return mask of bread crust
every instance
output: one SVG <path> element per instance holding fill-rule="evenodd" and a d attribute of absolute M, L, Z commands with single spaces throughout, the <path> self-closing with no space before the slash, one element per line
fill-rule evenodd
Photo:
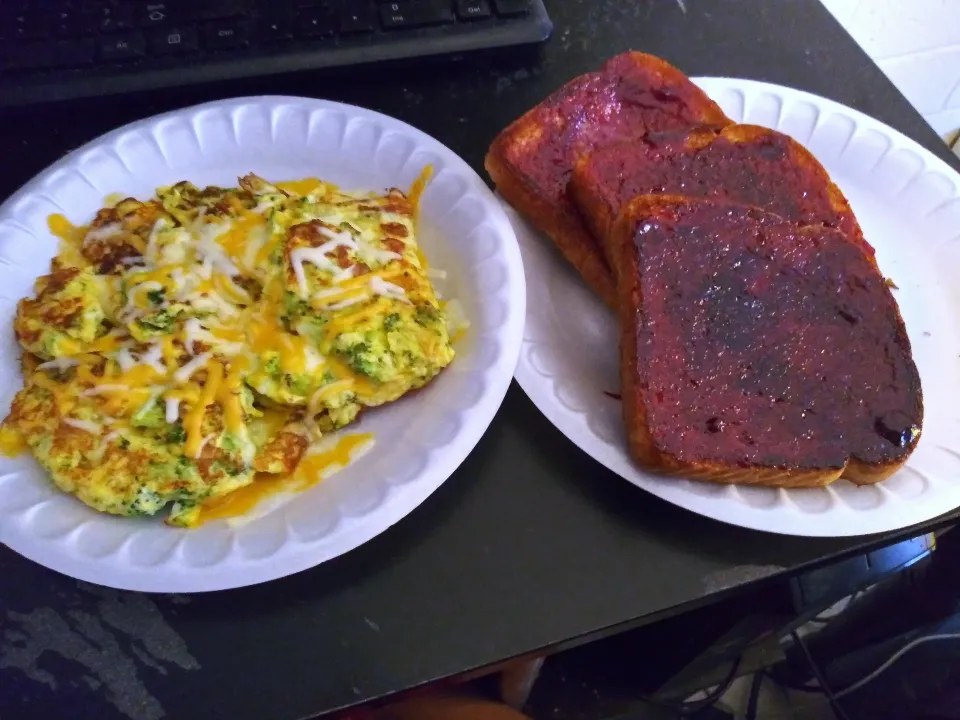
<path fill-rule="evenodd" d="M 577 158 L 606 143 L 639 137 L 649 131 L 705 125 L 723 126 L 731 123 L 718 106 L 677 69 L 658 57 L 630 51 L 610 59 L 601 71 L 576 77 L 502 131 L 493 142 L 485 159 L 485 166 L 501 195 L 539 230 L 548 236 L 594 291 L 613 309 L 616 305 L 616 289 L 601 246 L 584 223 L 567 193 L 567 184 Z"/>
<path fill-rule="evenodd" d="M 842 477 L 858 484 L 871 484 L 885 479 L 901 468 L 916 445 L 922 420 L 922 395 L 902 321 L 891 295 L 892 315 L 884 316 L 896 341 L 882 346 L 888 351 L 902 354 L 894 376 L 904 376 L 906 402 L 902 403 L 904 412 L 913 413 L 916 431 L 907 446 L 866 461 L 857 456 L 863 448 L 849 447 L 845 454 L 825 453 L 834 460 L 821 462 L 822 448 L 815 447 L 809 456 L 802 456 L 803 462 L 732 462 L 729 457 L 718 459 L 702 452 L 697 456 L 684 456 L 661 445 L 651 431 L 649 376 L 643 376 L 636 370 L 651 360 L 652 346 L 645 344 L 649 338 L 637 329 L 644 323 L 656 322 L 661 333 L 665 324 L 662 318 L 646 317 L 652 298 L 644 298 L 641 263 L 650 260 L 639 257 L 637 229 L 657 224 L 681 223 L 682 212 L 695 207 L 737 208 L 739 212 L 747 209 L 738 206 L 669 195 L 648 195 L 635 198 L 621 211 L 610 230 L 610 245 L 618 272 L 618 301 L 620 305 L 621 387 L 624 420 L 630 453 L 641 466 L 655 472 L 713 482 L 785 487 L 819 487 L 827 485 Z M 802 228 L 797 232 L 822 235 L 828 244 L 850 243 L 839 232 L 817 228 Z M 845 423 L 849 418 L 839 417 L 834 435 L 829 434 L 831 419 L 826 422 L 827 437 L 833 437 L 849 429 L 852 438 L 860 437 Z M 770 214 L 755 209 L 757 216 L 771 227 L 790 224 Z M 863 255 L 845 254 L 852 258 L 860 277 L 874 266 L 864 263 Z M 877 271 L 871 289 L 875 297 L 889 293 Z M 676 428 L 677 434 L 691 431 L 681 417 Z M 802 356 L 788 371 L 803 367 L 804 360 Z M 787 427 L 785 418 L 783 428 L 772 428 L 772 437 Z M 842 392 L 843 380 L 834 379 L 838 392 Z M 771 358 L 758 357 L 756 361 L 762 364 Z M 685 368 L 678 368 L 678 377 L 684 377 Z M 702 437 L 712 437 L 701 431 Z"/>

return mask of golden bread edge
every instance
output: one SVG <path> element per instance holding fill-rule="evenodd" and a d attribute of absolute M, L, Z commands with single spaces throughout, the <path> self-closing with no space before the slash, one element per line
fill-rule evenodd
<path fill-rule="evenodd" d="M 566 259 L 580 274 L 592 290 L 612 309 L 616 310 L 616 293 L 615 284 L 600 247 L 572 206 L 554 204 L 528 186 L 522 175 L 513 170 L 502 149 L 505 135 L 501 134 L 494 142 L 485 158 L 485 168 L 502 196 L 513 208 L 519 212 L 538 230 L 546 234 L 558 248 Z"/>

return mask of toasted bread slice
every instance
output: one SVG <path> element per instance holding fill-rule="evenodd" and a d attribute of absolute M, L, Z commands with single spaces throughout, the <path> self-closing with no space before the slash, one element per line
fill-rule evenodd
<path fill-rule="evenodd" d="M 600 72 L 585 74 L 567 83 L 500 133 L 491 145 L 485 161 L 486 169 L 504 198 L 554 241 L 587 282 L 611 307 L 615 304 L 615 287 L 601 249 L 587 230 L 565 192 L 576 159 L 605 143 L 641 137 L 647 132 L 703 125 L 723 126 L 731 123 L 718 106 L 677 69 L 654 56 L 632 52 L 612 57 Z"/>
<path fill-rule="evenodd" d="M 785 134 L 758 126 L 737 124 L 715 131 L 703 128 L 650 134 L 640 140 L 624 141 L 605 145 L 578 159 L 570 181 L 569 193 L 595 236 L 604 239 L 621 208 L 637 195 L 661 193 L 710 198 L 760 207 L 800 224 L 817 224 L 841 230 L 873 256 L 873 250 L 866 242 L 849 203 L 814 156 L 801 145 Z"/>
<path fill-rule="evenodd" d="M 923 412 L 920 381 L 898 307 L 875 264 L 840 231 L 816 225 L 800 226 L 757 208 L 667 195 L 647 195 L 632 199 L 614 222 L 609 245 L 617 269 L 621 326 L 621 374 L 624 418 L 631 452 L 640 465 L 655 471 L 720 482 L 784 486 L 823 486 L 843 476 L 857 483 L 873 483 L 888 477 L 905 462 L 919 438 Z"/>

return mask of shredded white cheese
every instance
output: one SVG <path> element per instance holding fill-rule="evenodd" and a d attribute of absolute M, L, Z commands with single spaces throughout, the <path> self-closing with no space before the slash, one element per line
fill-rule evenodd
<path fill-rule="evenodd" d="M 167 222 L 165 218 L 161 217 L 154 224 L 149 235 L 146 250 L 144 254 L 148 259 L 155 262 L 157 258 L 157 243 L 160 232 L 166 227 Z"/>
<path fill-rule="evenodd" d="M 126 392 L 131 390 L 131 386 L 124 384 L 114 384 L 107 383 L 103 384 L 100 384 L 83 391 L 80 396 L 86 397 L 99 395 L 114 392 Z"/>
<path fill-rule="evenodd" d="M 345 292 L 345 290 L 337 287 L 330 287 L 328 288 L 323 288 L 315 293 L 312 298 L 314 300 L 318 300 L 329 297 L 339 295 Z"/>
<path fill-rule="evenodd" d="M 340 269 L 334 273 L 331 282 L 334 284 L 338 284 L 353 277 L 356 265 L 351 265 L 346 268 Z"/>
<path fill-rule="evenodd" d="M 240 273 L 231 260 L 222 246 L 217 242 L 217 238 L 231 229 L 233 223 L 205 223 L 201 222 L 195 224 L 194 233 L 197 238 L 196 249 L 208 274 L 213 269 L 225 275 L 234 276 Z"/>
<path fill-rule="evenodd" d="M 406 291 L 401 287 L 395 284 L 389 282 L 378 276 L 375 275 L 370 277 L 370 289 L 374 294 L 405 302 L 410 303 L 406 296 Z"/>
<path fill-rule="evenodd" d="M 205 436 L 201 441 L 196 452 L 195 451 L 194 458 L 196 459 L 200 458 L 203 451 L 205 447 L 216 435 L 216 433 L 212 433 Z"/>
<path fill-rule="evenodd" d="M 196 355 L 195 346 L 195 342 L 200 339 L 200 335 L 203 333 L 203 329 L 198 319 L 194 318 L 189 318 L 184 324 L 185 339 L 184 340 L 184 346 L 188 353 L 192 355 Z"/>
<path fill-rule="evenodd" d="M 179 410 L 180 398 L 171 398 L 167 397 L 165 401 L 165 419 L 166 423 L 171 424 L 175 423 L 179 417 Z"/>
<path fill-rule="evenodd" d="M 122 223 L 114 222 L 98 228 L 89 229 L 84 238 L 84 245 L 88 241 L 94 242 L 108 239 L 122 232 L 123 228 Z"/>
<path fill-rule="evenodd" d="M 195 372 L 205 366 L 211 357 L 211 353 L 207 352 L 195 357 L 188 362 L 174 373 L 174 380 L 178 383 L 182 384 L 187 382 Z"/>
<path fill-rule="evenodd" d="M 365 295 L 358 295 L 339 302 L 330 304 L 326 306 L 327 310 L 333 311 L 345 308 L 362 302 L 369 297 Z"/>
<path fill-rule="evenodd" d="M 64 424 L 87 432 L 91 434 L 99 435 L 103 428 L 97 423 L 90 421 L 73 418 L 64 418 L 63 420 Z"/>
<path fill-rule="evenodd" d="M 41 370 L 54 369 L 61 371 L 79 365 L 79 362 L 75 359 L 66 357 L 62 357 L 49 361 L 43 362 L 36 367 L 36 370 Z"/>
<path fill-rule="evenodd" d="M 166 367 L 163 361 L 163 350 L 162 346 L 159 342 L 155 342 L 150 345 L 148 352 L 140 356 L 139 362 L 152 368 L 158 373 L 162 375 L 166 373 Z"/>
<path fill-rule="evenodd" d="M 123 348 L 115 354 L 115 359 L 120 367 L 121 371 L 126 372 L 138 364 L 132 353 L 127 348 Z"/>
<path fill-rule="evenodd" d="M 348 232 L 334 233 L 325 228 L 320 228 L 320 232 L 331 239 L 327 242 L 317 247 L 311 247 L 297 248 L 290 253 L 290 259 L 298 284 L 299 292 L 302 298 L 307 292 L 307 283 L 303 263 L 308 262 L 327 272 L 336 273 L 339 268 L 326 254 L 340 247 L 347 247 L 357 252 L 358 244 Z"/>

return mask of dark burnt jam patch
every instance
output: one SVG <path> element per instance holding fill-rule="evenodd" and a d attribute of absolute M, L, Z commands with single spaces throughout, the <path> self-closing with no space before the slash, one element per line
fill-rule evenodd
<path fill-rule="evenodd" d="M 710 459 L 736 464 L 802 468 L 840 467 L 850 455 L 874 464 L 903 456 L 916 439 L 923 417 L 918 374 L 910 355 L 909 343 L 892 296 L 874 267 L 841 233 L 820 227 L 802 229 L 764 212 L 741 207 L 699 203 L 677 206 L 635 226 L 635 242 L 643 304 L 637 323 L 637 372 L 653 440 L 659 448 L 686 461 Z"/>
<path fill-rule="evenodd" d="M 590 174 L 614 215 L 634 196 L 651 193 L 665 193 L 724 200 L 761 207 L 794 222 L 839 228 L 852 237 L 857 237 L 855 217 L 850 213 L 839 213 L 833 208 L 827 182 L 815 176 L 808 166 L 797 163 L 791 155 L 788 137 L 774 133 L 756 141 L 740 143 L 732 141 L 721 135 L 705 146 L 695 149 L 687 147 L 688 130 L 650 133 L 639 142 L 621 143 L 597 150 L 590 158 Z"/>

